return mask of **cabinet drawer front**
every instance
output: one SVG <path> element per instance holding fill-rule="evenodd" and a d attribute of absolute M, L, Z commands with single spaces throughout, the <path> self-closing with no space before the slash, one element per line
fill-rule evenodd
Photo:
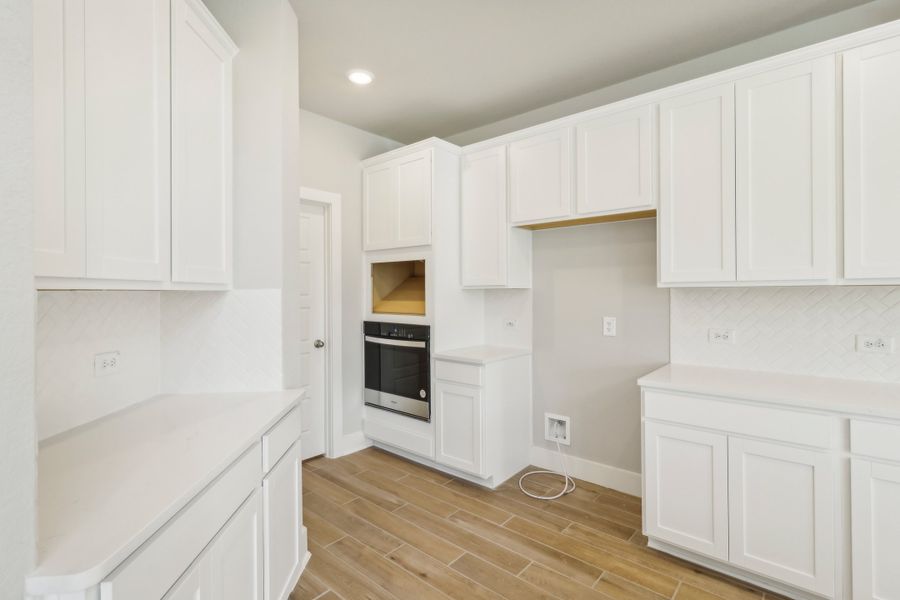
<path fill-rule="evenodd" d="M 857 420 L 853 419 L 850 425 L 851 453 L 900 462 L 900 424 Z"/>
<path fill-rule="evenodd" d="M 286 415 L 262 437 L 262 458 L 263 472 L 268 473 L 296 440 L 300 438 L 302 431 L 302 411 L 298 405 Z"/>
<path fill-rule="evenodd" d="M 435 366 L 436 379 L 477 386 L 482 385 L 483 377 L 482 373 L 483 369 L 480 366 L 447 361 L 437 360 Z"/>
<path fill-rule="evenodd" d="M 821 448 L 830 448 L 835 446 L 839 438 L 839 420 L 833 417 L 746 404 L 728 400 L 715 400 L 648 390 L 643 392 L 645 418 L 672 422 L 750 436 Z"/>
<path fill-rule="evenodd" d="M 261 447 L 258 443 L 233 464 L 219 479 L 214 482 L 108 577 L 101 585 L 101 600 L 159 600 L 201 553 L 204 548 L 259 484 L 260 476 Z"/>

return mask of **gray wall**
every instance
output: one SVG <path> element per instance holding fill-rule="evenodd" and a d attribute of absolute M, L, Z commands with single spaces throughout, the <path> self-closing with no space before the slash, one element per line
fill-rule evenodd
<path fill-rule="evenodd" d="M 536 231 L 534 238 L 534 439 L 535 445 L 556 449 L 544 440 L 543 423 L 544 411 L 572 417 L 572 444 L 565 453 L 634 472 L 640 472 L 640 395 L 635 379 L 669 362 L 669 291 L 656 288 L 656 256 L 655 219 Z M 602 317 L 617 316 L 618 336 L 602 336 Z"/>
<path fill-rule="evenodd" d="M 363 375 L 363 349 L 361 337 L 361 324 L 363 312 L 362 233 L 362 175 L 361 160 L 401 146 L 396 142 L 335 121 L 307 111 L 300 111 L 300 181 L 303 186 L 342 194 L 342 289 L 343 377 L 344 409 L 343 422 L 345 435 L 361 430 Z"/>
<path fill-rule="evenodd" d="M 22 600 L 24 578 L 33 566 L 35 551 L 35 496 L 36 462 L 34 387 L 34 301 L 32 255 L 32 148 L 33 144 L 32 41 L 32 2 L 25 0 L 1 0 L 0 5 L 0 163 L 0 483 L 0 600 Z"/>
<path fill-rule="evenodd" d="M 875 0 L 862 5 L 717 52 L 569 99 L 448 137 L 449 141 L 461 145 L 473 143 L 620 100 L 775 55 L 900 18 L 900 0 Z"/>

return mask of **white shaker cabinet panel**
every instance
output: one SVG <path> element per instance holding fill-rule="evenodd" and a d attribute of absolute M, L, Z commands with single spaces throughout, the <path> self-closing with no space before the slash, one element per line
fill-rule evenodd
<path fill-rule="evenodd" d="M 729 441 L 729 560 L 734 564 L 805 590 L 831 597 L 835 588 L 835 507 L 837 499 L 834 487 L 835 468 L 831 454 L 786 446 L 778 444 L 732 437 Z"/>
<path fill-rule="evenodd" d="M 237 49 L 204 7 L 195 0 L 174 0 L 172 55 L 173 154 L 172 159 L 172 282 L 230 284 L 232 267 L 232 155 L 231 151 L 232 93 L 232 73 L 231 60 Z"/>
<path fill-rule="evenodd" d="M 646 534 L 695 552 L 720 559 L 728 559 L 728 512 L 727 483 L 728 442 L 725 435 L 647 421 L 644 425 L 645 517 Z"/>
<path fill-rule="evenodd" d="M 431 243 L 432 181 L 432 151 L 427 149 L 364 168 L 364 247 L 366 251 L 427 245 Z"/>
<path fill-rule="evenodd" d="M 477 476 L 484 476 L 483 442 L 482 437 L 484 433 L 483 421 L 482 390 L 478 387 L 442 382 L 436 382 L 435 387 L 435 421 L 437 425 L 436 454 L 436 461 L 443 464 Z"/>
<path fill-rule="evenodd" d="M 302 524 L 302 501 L 300 451 L 300 443 L 295 443 L 263 481 L 263 529 L 265 576 L 265 600 L 286 600 L 293 590 L 299 576 L 306 549 L 303 545 Z"/>
<path fill-rule="evenodd" d="M 660 106 L 660 197 L 658 214 L 660 275 L 660 283 L 699 282 L 723 282 L 735 280 L 735 138 L 734 85 L 727 84 L 662 101 Z"/>
<path fill-rule="evenodd" d="M 212 600 L 209 564 L 209 558 L 203 555 L 188 571 L 163 598 L 163 600 Z"/>
<path fill-rule="evenodd" d="M 83 6 L 83 39 L 82 54 L 69 57 L 83 68 L 85 139 L 84 143 L 86 214 L 86 275 L 91 278 L 106 279 L 162 281 L 170 279 L 170 0 L 76 0 L 71 4 Z"/>
<path fill-rule="evenodd" d="M 505 145 L 463 156 L 461 163 L 461 280 L 463 286 L 472 288 L 513 287 L 531 287 L 532 232 L 528 230 L 509 226 L 507 213 L 507 150 Z"/>
<path fill-rule="evenodd" d="M 35 0 L 34 5 L 34 176 L 34 271 L 37 276 L 85 277 L 85 222 L 84 141 L 84 6 L 80 2 L 59 0 Z"/>
<path fill-rule="evenodd" d="M 570 127 L 537 135 L 513 142 L 509 146 L 510 176 L 510 221 L 514 224 L 526 223 L 566 217 L 572 213 L 572 132 Z"/>
<path fill-rule="evenodd" d="M 209 552 L 209 562 L 211 575 L 212 599 L 217 600 L 263 600 L 262 525 L 262 506 L 259 491 L 255 491 L 240 510 L 235 514 L 214 542 Z"/>
<path fill-rule="evenodd" d="M 851 462 L 851 481 L 853 581 L 853 598 L 857 600 L 900 600 L 900 524 L 900 466 L 854 459 Z"/>
<path fill-rule="evenodd" d="M 740 80 L 736 83 L 737 247 L 739 281 L 828 281 L 835 276 L 835 64 L 833 55 L 787 67 Z"/>
<path fill-rule="evenodd" d="M 600 117 L 576 125 L 576 185 L 577 211 L 578 215 L 615 213 L 649 209 L 655 207 L 653 135 L 652 121 L 653 107 L 649 105 L 639 108 Z"/>
<path fill-rule="evenodd" d="M 900 39 L 894 38 L 851 50 L 843 54 L 844 119 L 843 123 L 844 163 L 844 275 L 846 279 L 871 279 L 900 278 L 900 236 L 897 228 L 900 221 L 900 95 Z"/>

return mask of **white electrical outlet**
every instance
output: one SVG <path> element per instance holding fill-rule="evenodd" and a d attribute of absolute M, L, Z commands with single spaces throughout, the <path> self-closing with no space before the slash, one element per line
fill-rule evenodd
<path fill-rule="evenodd" d="M 617 335 L 617 321 L 616 317 L 603 317 L 603 336 L 611 336 L 613 337 Z"/>
<path fill-rule="evenodd" d="M 517 327 L 517 320 L 513 319 L 508 319 L 505 321 L 505 325 L 507 328 L 511 328 L 513 329 Z"/>
<path fill-rule="evenodd" d="M 894 352 L 894 338 L 885 336 L 860 334 L 856 336 L 856 348 L 857 352 L 891 354 Z"/>
<path fill-rule="evenodd" d="M 545 439 L 552 442 L 559 441 L 560 444 L 567 445 L 571 444 L 571 417 L 550 413 L 545 413 Z"/>
<path fill-rule="evenodd" d="M 118 351 L 112 351 L 95 355 L 94 360 L 94 377 L 101 377 L 111 375 L 117 371 L 121 363 L 120 354 Z"/>
<path fill-rule="evenodd" d="M 708 339 L 709 343 L 720 344 L 728 344 L 733 345 L 736 341 L 736 332 L 732 329 L 724 329 L 710 328 L 708 331 Z"/>

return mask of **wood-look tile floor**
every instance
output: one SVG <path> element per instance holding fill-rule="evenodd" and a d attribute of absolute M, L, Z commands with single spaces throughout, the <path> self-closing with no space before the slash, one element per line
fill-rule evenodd
<path fill-rule="evenodd" d="M 779 597 L 648 548 L 640 530 L 641 499 L 579 480 L 576 492 L 552 502 L 530 499 L 518 490 L 516 476 L 493 492 L 462 481 L 373 448 L 334 460 L 319 457 L 303 463 L 303 518 L 308 530 L 312 559 L 290 599 L 295 600 L 385 600 L 476 599 L 480 600 L 577 599 L 718 600 L 775 598 Z M 560 487 L 560 478 L 537 476 L 529 487 L 540 494 Z"/>

